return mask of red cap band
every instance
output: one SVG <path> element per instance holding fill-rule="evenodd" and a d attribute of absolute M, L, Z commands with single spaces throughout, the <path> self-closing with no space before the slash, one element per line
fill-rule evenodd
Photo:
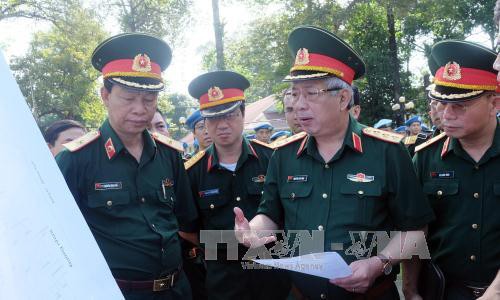
<path fill-rule="evenodd" d="M 310 53 L 305 54 L 306 57 L 297 58 L 294 65 L 289 72 L 302 70 L 307 71 L 318 71 L 332 74 L 336 76 L 350 84 L 352 84 L 355 75 L 355 71 L 351 68 L 342 62 L 338 60 L 328 56 L 320 54 Z"/>
<path fill-rule="evenodd" d="M 102 72 L 104 78 L 113 77 L 140 77 L 155 78 L 161 80 L 161 69 L 159 65 L 154 62 L 150 62 L 150 69 L 148 66 L 141 68 L 134 65 L 136 59 L 118 59 L 120 60 L 115 60 L 108 63 L 103 67 Z"/>
<path fill-rule="evenodd" d="M 233 88 L 223 89 L 216 87 L 211 87 L 207 93 L 202 95 L 199 100 L 200 100 L 200 109 L 204 109 L 215 106 L 223 104 L 237 101 L 244 100 L 244 93 L 242 90 Z"/>
<path fill-rule="evenodd" d="M 445 66 L 438 69 L 435 74 L 434 83 L 437 85 L 458 88 L 462 89 L 495 91 L 497 88 L 497 75 L 493 73 L 484 70 L 461 67 L 455 63 L 450 63 Z"/>

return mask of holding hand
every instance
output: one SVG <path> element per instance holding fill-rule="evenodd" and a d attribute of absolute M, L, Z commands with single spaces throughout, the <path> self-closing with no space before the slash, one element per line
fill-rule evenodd
<path fill-rule="evenodd" d="M 234 228 L 236 237 L 238 242 L 250 248 L 256 248 L 264 245 L 268 243 L 276 241 L 276 237 L 274 235 L 262 237 L 258 236 L 257 232 L 251 229 L 249 221 L 245 217 L 243 212 L 240 208 L 236 207 L 234 208 L 235 218 L 235 226 Z"/>

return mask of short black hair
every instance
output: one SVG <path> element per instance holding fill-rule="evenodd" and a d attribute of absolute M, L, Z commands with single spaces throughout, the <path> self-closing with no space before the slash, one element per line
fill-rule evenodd
<path fill-rule="evenodd" d="M 65 119 L 63 120 L 56 121 L 46 128 L 44 135 L 45 141 L 51 145 L 54 146 L 55 142 L 58 138 L 61 132 L 62 132 L 71 128 L 79 128 L 85 131 L 85 127 L 79 122 L 74 120 Z"/>

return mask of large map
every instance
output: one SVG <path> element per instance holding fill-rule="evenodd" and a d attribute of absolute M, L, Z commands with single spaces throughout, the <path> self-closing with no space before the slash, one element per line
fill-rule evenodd
<path fill-rule="evenodd" d="M 107 265 L 56 164 L 6 63 L 0 51 L 0 80 L 1 84 L 0 101 L 0 274 L 0 299 L 124 299 Z"/>

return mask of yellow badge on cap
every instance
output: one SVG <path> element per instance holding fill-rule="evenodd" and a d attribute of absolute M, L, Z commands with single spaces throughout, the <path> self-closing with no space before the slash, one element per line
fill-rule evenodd
<path fill-rule="evenodd" d="M 224 98 L 224 95 L 222 91 L 219 87 L 214 86 L 208 90 L 208 97 L 209 101 L 215 101 L 220 100 Z"/>
<path fill-rule="evenodd" d="M 305 65 L 309 63 L 309 53 L 307 48 L 300 48 L 297 52 L 295 60 L 295 65 Z"/>
<path fill-rule="evenodd" d="M 132 68 L 134 71 L 141 72 L 149 72 L 152 70 L 150 58 L 145 54 L 139 54 L 134 57 Z"/>
<path fill-rule="evenodd" d="M 455 81 L 455 80 L 459 80 L 462 78 L 461 73 L 461 69 L 459 64 L 455 62 L 449 62 L 445 65 L 443 75 L 444 80 L 445 79 Z"/>

